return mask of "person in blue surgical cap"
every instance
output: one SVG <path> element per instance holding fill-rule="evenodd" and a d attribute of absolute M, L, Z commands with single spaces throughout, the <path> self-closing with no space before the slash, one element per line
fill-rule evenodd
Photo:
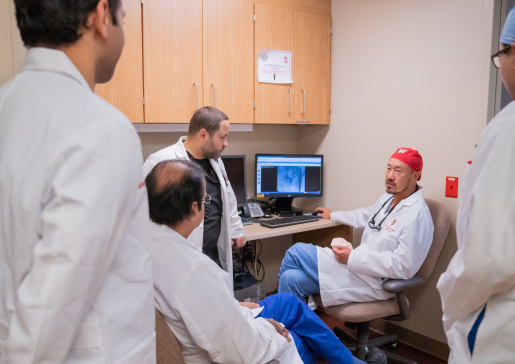
<path fill-rule="evenodd" d="M 456 224 L 458 244 L 458 250 L 437 285 L 442 299 L 444 327 L 451 351 L 448 363 L 515 363 L 515 171 L 515 103 L 512 102 L 496 115 L 482 133 L 472 161 L 468 162 L 464 181 L 461 188 L 460 205 Z M 493 65 L 500 70 L 503 82 L 513 101 L 515 97 L 515 9 L 508 14 L 500 39 L 499 51 L 491 56 Z"/>

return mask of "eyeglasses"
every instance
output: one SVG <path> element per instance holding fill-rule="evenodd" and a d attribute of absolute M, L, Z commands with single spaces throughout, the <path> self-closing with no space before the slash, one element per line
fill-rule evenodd
<path fill-rule="evenodd" d="M 201 200 L 205 203 L 203 204 L 210 204 L 211 200 L 211 196 L 210 195 L 206 195 L 205 199 L 203 199 Z"/>
<path fill-rule="evenodd" d="M 506 46 L 506 47 L 492 55 L 491 58 L 493 64 L 498 70 L 500 67 L 500 58 L 499 58 L 501 54 L 505 54 L 511 49 L 511 45 Z"/>

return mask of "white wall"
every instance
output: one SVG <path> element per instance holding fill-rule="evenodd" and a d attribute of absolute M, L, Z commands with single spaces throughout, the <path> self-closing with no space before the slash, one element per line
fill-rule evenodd
<path fill-rule="evenodd" d="M 302 127 L 298 133 L 298 152 L 317 152 L 325 155 L 325 196 L 310 205 L 321 204 L 333 209 L 347 210 L 371 205 L 384 191 L 384 170 L 390 155 L 399 147 L 417 148 L 425 160 L 421 183 L 426 196 L 444 203 L 452 217 L 451 230 L 433 274 L 423 288 L 413 290 L 409 295 L 412 315 L 411 319 L 398 325 L 442 342 L 446 341 L 441 322 L 440 298 L 436 288 L 437 279 L 445 269 L 456 250 L 455 223 L 459 200 L 444 197 L 445 176 L 463 177 L 466 162 L 471 159 L 480 131 L 486 124 L 486 107 L 487 100 L 483 75 L 490 59 L 483 51 L 485 2 L 481 0 L 440 0 L 424 1 L 402 0 L 334 0 L 332 4 L 333 35 L 332 40 L 332 104 L 331 125 L 327 127 Z M 354 237 L 360 239 L 361 232 L 357 231 Z"/>
<path fill-rule="evenodd" d="M 1 85 L 10 80 L 16 73 L 20 72 L 22 63 L 25 56 L 26 50 L 22 42 L 16 22 L 14 10 L 14 4 L 12 0 L 0 0 L 0 85 Z"/>
<path fill-rule="evenodd" d="M 4 0 L 0 0 L 0 74 L 0 85 L 8 81 L 14 74 L 13 55 L 13 51 L 11 31 L 11 1 Z"/>

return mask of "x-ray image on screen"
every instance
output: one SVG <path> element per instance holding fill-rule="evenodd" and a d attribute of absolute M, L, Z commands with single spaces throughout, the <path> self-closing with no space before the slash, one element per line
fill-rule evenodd
<path fill-rule="evenodd" d="M 297 193 L 304 192 L 304 177 L 305 171 L 304 167 L 300 166 L 278 166 L 277 171 L 277 192 L 293 193 Z"/>
<path fill-rule="evenodd" d="M 323 155 L 264 155 L 256 154 L 256 194 L 261 196 L 293 197 L 322 196 Z"/>

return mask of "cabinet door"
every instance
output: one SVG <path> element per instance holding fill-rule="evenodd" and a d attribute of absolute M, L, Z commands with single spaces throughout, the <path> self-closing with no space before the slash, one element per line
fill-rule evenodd
<path fill-rule="evenodd" d="M 188 123 L 197 108 L 201 108 L 202 86 L 202 0 L 153 0 L 144 2 L 143 13 L 145 104 L 145 123 Z"/>
<path fill-rule="evenodd" d="M 283 50 L 292 52 L 292 73 L 294 76 L 296 57 L 294 52 L 295 40 L 295 13 L 293 10 L 260 4 L 256 4 L 255 41 L 255 57 L 257 58 L 262 50 L 269 49 Z M 254 72 L 256 108 L 255 113 L 255 123 L 284 124 L 290 124 L 295 123 L 295 101 L 294 94 L 295 84 L 279 84 L 259 83 L 257 79 L 257 61 L 256 68 Z"/>
<path fill-rule="evenodd" d="M 132 123 L 144 123 L 143 110 L 143 67 L 142 44 L 141 0 L 125 0 L 126 14 L 124 27 L 125 31 L 125 46 L 112 78 L 108 83 L 96 85 L 96 93 L 125 114 Z"/>
<path fill-rule="evenodd" d="M 302 12 L 296 12 L 295 17 L 295 53 L 296 57 L 295 76 L 296 87 L 295 88 L 295 115 L 296 121 L 309 121 L 309 124 L 329 124 L 330 102 L 330 70 L 331 66 L 330 61 L 331 56 L 330 37 L 330 18 L 325 16 L 318 15 Z"/>
<path fill-rule="evenodd" d="M 254 74 L 254 3 L 238 0 L 204 0 L 203 35 L 203 68 L 204 106 L 214 106 L 228 115 L 230 121 L 234 123 L 253 123 L 254 119 Z"/>

